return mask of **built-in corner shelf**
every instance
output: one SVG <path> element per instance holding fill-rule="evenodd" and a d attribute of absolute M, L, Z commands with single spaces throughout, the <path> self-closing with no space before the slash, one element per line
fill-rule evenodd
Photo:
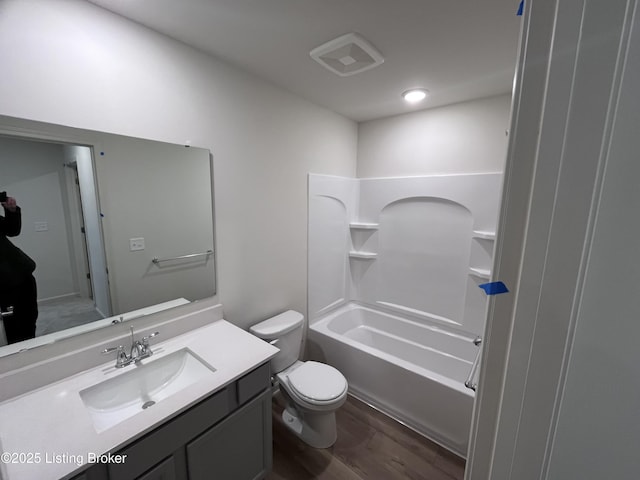
<path fill-rule="evenodd" d="M 471 267 L 469 269 L 469 275 L 476 276 L 476 277 L 489 280 L 491 277 L 491 271 L 487 269 L 483 269 Z"/>
<path fill-rule="evenodd" d="M 349 224 L 350 229 L 371 230 L 376 230 L 379 228 L 379 224 L 375 223 L 369 223 L 353 222 Z"/>
<path fill-rule="evenodd" d="M 366 260 L 374 259 L 377 257 L 377 253 L 368 252 L 356 251 L 351 251 L 349 252 L 349 256 L 350 258 L 359 259 L 368 259 Z"/>
<path fill-rule="evenodd" d="M 364 247 L 363 237 L 369 237 L 370 233 L 355 233 L 359 231 L 371 231 L 379 229 L 379 223 L 357 222 L 350 222 L 349 227 L 351 231 L 351 236 L 354 241 L 352 248 L 356 249 L 349 252 L 349 257 L 354 259 L 367 260 L 371 260 L 377 258 L 377 253 L 358 250 L 356 250 Z"/>
<path fill-rule="evenodd" d="M 474 230 L 473 233 L 473 237 L 475 238 L 491 240 L 495 240 L 496 236 L 496 233 L 492 231 L 486 231 Z"/>

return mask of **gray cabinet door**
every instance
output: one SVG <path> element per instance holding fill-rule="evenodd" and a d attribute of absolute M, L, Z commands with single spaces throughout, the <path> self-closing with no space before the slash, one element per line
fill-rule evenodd
<path fill-rule="evenodd" d="M 250 480 L 263 478 L 271 468 L 272 449 L 271 438 L 271 392 L 267 390 L 216 426 L 207 431 L 187 445 L 187 463 L 190 480 Z"/>
<path fill-rule="evenodd" d="M 170 456 L 175 455 L 178 450 L 183 449 L 185 444 L 226 416 L 235 407 L 235 388 L 225 388 L 148 434 L 139 440 L 118 452 L 123 455 L 127 455 L 124 463 L 113 463 L 108 465 L 109 475 L 109 480 L 128 480 L 137 479 L 150 468 Z"/>
<path fill-rule="evenodd" d="M 108 480 L 108 475 L 106 466 L 103 464 L 96 464 L 77 476 L 72 478 L 72 480 Z"/>
<path fill-rule="evenodd" d="M 137 478 L 136 480 L 176 480 L 175 469 L 175 463 L 172 455 L 154 467 L 149 471 Z"/>

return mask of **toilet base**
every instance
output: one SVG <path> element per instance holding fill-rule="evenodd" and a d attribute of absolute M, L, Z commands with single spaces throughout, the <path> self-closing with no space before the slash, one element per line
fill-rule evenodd
<path fill-rule="evenodd" d="M 291 431 L 303 441 L 314 448 L 329 448 L 334 444 L 337 438 L 337 433 L 335 415 L 333 411 L 325 413 L 304 412 L 301 419 L 298 411 L 288 407 L 283 410 L 282 416 L 283 422 Z"/>

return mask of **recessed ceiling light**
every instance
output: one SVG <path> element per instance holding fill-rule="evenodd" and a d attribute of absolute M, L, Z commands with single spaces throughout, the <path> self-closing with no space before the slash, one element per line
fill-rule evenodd
<path fill-rule="evenodd" d="M 409 103 L 417 103 L 423 100 L 427 97 L 428 91 L 424 89 L 413 89 L 403 92 L 402 97 Z"/>

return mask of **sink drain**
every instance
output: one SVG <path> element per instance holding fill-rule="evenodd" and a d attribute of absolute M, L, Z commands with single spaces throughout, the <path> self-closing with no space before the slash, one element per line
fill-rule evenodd
<path fill-rule="evenodd" d="M 157 402 L 154 401 L 147 401 L 142 405 L 142 409 L 146 409 L 152 406 Z"/>

